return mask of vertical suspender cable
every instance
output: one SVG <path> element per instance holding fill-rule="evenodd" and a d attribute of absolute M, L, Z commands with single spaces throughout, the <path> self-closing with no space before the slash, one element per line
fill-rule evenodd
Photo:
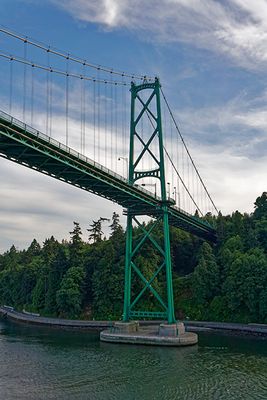
<path fill-rule="evenodd" d="M 95 79 L 93 82 L 93 157 L 94 161 L 96 161 L 96 96 Z"/>
<path fill-rule="evenodd" d="M 127 149 L 126 136 L 126 118 L 125 118 L 127 110 L 126 101 L 126 90 L 124 86 L 121 86 L 121 105 L 120 103 L 121 120 L 122 130 L 121 128 L 122 140 L 122 155 L 126 155 L 126 162 L 122 162 L 123 168 L 123 175 L 126 179 L 128 172 L 128 161 L 127 163 L 128 157 Z M 122 79 L 124 83 L 124 75 Z"/>
<path fill-rule="evenodd" d="M 185 147 L 181 146 L 181 150 L 182 154 L 181 153 L 182 163 L 182 177 L 185 182 L 185 167 L 184 152 L 184 148 Z M 185 190 L 183 189 L 182 206 L 183 209 L 185 209 L 186 201 L 186 197 L 185 199 L 186 195 Z"/>
<path fill-rule="evenodd" d="M 85 90 L 86 86 L 85 85 L 86 83 L 84 79 L 82 81 L 82 115 L 83 136 L 83 154 L 85 154 L 86 139 L 85 130 Z M 83 76 L 85 73 L 84 74 L 84 69 L 85 67 L 83 63 Z"/>
<path fill-rule="evenodd" d="M 69 78 L 68 80 L 69 74 L 69 56 L 67 56 L 66 61 L 66 96 L 65 111 L 66 116 L 65 114 L 66 121 L 65 119 L 66 126 L 65 124 L 66 132 L 66 146 L 68 146 L 69 140 L 68 136 L 69 136 L 68 118 L 69 114 Z"/>
<path fill-rule="evenodd" d="M 178 134 L 180 138 L 187 153 L 188 157 L 193 165 L 193 166 L 200 181 L 206 194 L 206 195 L 214 209 L 218 214 L 219 212 L 210 195 L 197 169 L 193 160 L 185 143 L 180 131 L 176 122 L 173 114 L 168 103 L 166 98 L 164 94 L 161 89 L 161 92 L 170 114 L 172 118 Z"/>
<path fill-rule="evenodd" d="M 111 99 L 110 106 L 111 107 L 110 112 L 110 125 L 111 147 L 111 151 L 114 152 L 113 143 L 113 114 L 114 106 L 113 89 L 113 84 L 111 84 L 110 87 L 110 95 Z M 115 169 L 118 161 L 116 158 L 115 165 Z M 113 81 L 113 76 L 111 72 L 111 81 Z M 112 169 L 114 168 L 112 162 Z"/>
<path fill-rule="evenodd" d="M 83 79 L 81 75 L 80 84 L 81 82 L 80 95 L 80 152 L 82 155 L 83 151 Z"/>
<path fill-rule="evenodd" d="M 172 122 L 170 116 L 169 117 L 169 126 L 170 136 L 171 152 L 171 156 L 175 163 L 176 163 L 177 167 L 177 168 L 179 171 L 178 164 L 177 160 L 175 160 L 175 154 L 173 146 L 173 135 Z M 177 186 L 175 181 L 174 178 L 174 169 L 175 168 L 171 167 L 171 177 L 173 188 L 175 188 L 174 191 L 176 191 L 174 194 L 174 198 L 177 199 Z"/>
<path fill-rule="evenodd" d="M 24 64 L 24 69 L 23 86 L 23 122 L 25 122 L 26 103 L 26 64 Z M 24 60 L 26 60 L 27 56 L 27 38 L 25 38 L 24 43 Z"/>
<path fill-rule="evenodd" d="M 100 134 L 100 91 L 99 74 L 99 70 L 98 68 L 97 75 L 97 110 L 97 122 L 98 140 L 98 162 L 101 163 L 100 154 Z"/>
<path fill-rule="evenodd" d="M 195 197 L 195 187 L 194 182 L 195 184 L 194 178 L 195 174 L 194 173 L 194 169 L 192 164 L 191 163 L 191 167 L 192 181 L 192 189 L 191 193 L 194 199 L 196 200 Z"/>
<path fill-rule="evenodd" d="M 49 111 L 50 113 L 49 104 L 49 96 L 50 88 L 49 83 L 50 77 L 49 72 L 47 69 L 46 76 L 46 133 L 48 136 L 49 128 Z M 49 69 L 50 59 L 49 48 L 47 51 L 47 66 Z"/>
<path fill-rule="evenodd" d="M 87 131 L 86 133 L 87 121 L 86 117 L 87 113 L 87 89 L 86 91 L 87 85 L 87 83 L 84 79 L 84 155 L 86 154 L 87 136 L 86 138 Z"/>
<path fill-rule="evenodd" d="M 9 88 L 9 113 L 11 116 L 12 112 L 12 108 L 13 92 L 13 61 L 11 57 L 10 59 L 10 80 L 9 85 L 10 83 Z"/>
<path fill-rule="evenodd" d="M 105 147 L 105 166 L 107 167 L 107 133 L 107 85 L 105 82 L 104 87 L 104 133 L 105 137 L 104 139 Z M 113 157 L 112 158 L 113 160 Z"/>
<path fill-rule="evenodd" d="M 115 92 L 115 106 L 114 104 L 115 110 L 115 152 L 116 156 L 115 161 L 116 159 L 115 167 L 116 165 L 116 170 L 114 171 L 118 172 L 118 164 L 117 166 L 118 160 L 117 162 L 118 158 L 118 107 L 117 100 L 118 102 L 117 93 L 117 85 L 115 82 L 114 94 Z"/>
<path fill-rule="evenodd" d="M 144 117 L 142 117 L 139 122 L 141 131 L 141 137 L 144 142 Z M 146 166 L 146 162 L 145 162 L 147 158 L 148 157 L 142 157 L 141 162 L 141 168 L 142 170 L 149 169 L 149 168 L 150 167 Z M 140 135 L 140 131 L 138 131 L 139 133 Z"/>
<path fill-rule="evenodd" d="M 166 106 L 167 105 L 163 104 L 163 134 L 164 142 L 166 143 L 167 134 L 166 121 Z M 166 180 L 169 184 L 168 186 L 170 186 L 170 180 L 169 170 L 170 164 L 164 153 L 165 171 L 165 182 Z M 171 190 L 169 187 L 170 194 L 169 192 L 169 197 L 171 194 Z M 173 186 L 173 183 L 172 184 Z"/>
<path fill-rule="evenodd" d="M 31 126 L 33 126 L 33 121 L 34 105 L 34 65 L 32 65 L 31 74 Z"/>
<path fill-rule="evenodd" d="M 81 89 L 80 87 L 81 92 L 80 107 L 81 105 L 80 114 L 80 118 L 81 136 L 81 153 L 84 154 L 85 152 L 85 83 L 84 78 L 83 78 L 85 74 L 84 71 L 84 64 L 85 66 L 84 62 L 82 66 L 82 71 L 80 79 L 81 85 Z"/>
<path fill-rule="evenodd" d="M 49 116 L 49 135 L 52 136 L 52 126 L 53 108 L 53 78 L 52 69 L 50 69 L 50 77 L 49 84 L 50 88 L 49 95 L 49 105 L 50 109 Z"/>

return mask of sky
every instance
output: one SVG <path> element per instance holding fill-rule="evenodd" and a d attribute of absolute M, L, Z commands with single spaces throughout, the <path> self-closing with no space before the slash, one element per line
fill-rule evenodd
<path fill-rule="evenodd" d="M 37 0 L 0 0 L 1 6 L 0 24 L 11 30 L 98 64 L 125 71 L 152 76 L 159 76 L 165 93 L 175 113 L 179 126 L 208 189 L 217 207 L 225 214 L 237 211 L 252 213 L 254 200 L 266 189 L 267 168 L 267 90 L 266 85 L 267 71 L 267 0 L 233 0 L 146 0 L 48 0 L 44 2 Z M 6 251 L 13 243 L 18 249 L 27 248 L 34 237 L 41 242 L 52 234 L 59 240 L 68 238 L 74 221 L 79 221 L 86 238 L 86 230 L 93 219 L 101 217 L 111 218 L 113 210 L 122 215 L 120 206 L 0 158 L 0 251 Z M 5 47 L 4 36 L 0 36 L 0 48 Z"/>

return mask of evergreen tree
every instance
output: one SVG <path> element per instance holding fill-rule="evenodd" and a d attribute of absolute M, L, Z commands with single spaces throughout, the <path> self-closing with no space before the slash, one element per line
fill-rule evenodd
<path fill-rule="evenodd" d="M 70 264 L 72 267 L 75 266 L 79 266 L 83 267 L 83 257 L 82 255 L 83 249 L 82 232 L 79 223 L 74 221 L 74 223 L 73 221 L 74 227 L 73 231 L 70 232 L 71 238 L 70 247 L 69 245 L 70 257 Z"/>
<path fill-rule="evenodd" d="M 60 287 L 60 285 L 64 275 L 69 267 L 69 262 L 67 257 L 66 250 L 62 245 L 58 249 L 54 259 L 53 260 L 50 265 L 47 281 L 47 291 L 45 299 L 45 310 L 47 314 L 53 315 L 57 315 L 57 307 L 56 294 Z"/>
<path fill-rule="evenodd" d="M 99 243 L 98 252 L 100 256 L 92 277 L 93 301 L 94 316 L 101 319 L 109 319 L 120 318 L 122 314 L 123 296 L 124 263 L 115 262 L 115 250 L 111 241 Z"/>
<path fill-rule="evenodd" d="M 36 239 L 33 239 L 33 240 L 30 245 L 28 249 L 27 250 L 27 255 L 31 257 L 38 256 L 39 256 L 41 251 L 41 247 L 39 243 L 38 243 Z"/>
<path fill-rule="evenodd" d="M 266 257 L 261 249 L 256 248 L 240 255 L 233 261 L 231 265 L 223 287 L 227 301 L 229 309 L 231 313 L 231 317 L 240 322 L 262 322 L 267 316 L 265 308 L 263 306 L 267 283 L 267 262 Z"/>
<path fill-rule="evenodd" d="M 101 217 L 96 221 L 93 220 L 93 223 L 91 224 L 89 229 L 87 229 L 88 232 L 92 232 L 89 235 L 89 242 L 91 241 L 94 243 L 100 242 L 102 239 L 103 232 L 102 231 L 102 222 L 105 221 L 110 221 L 106 218 Z"/>
<path fill-rule="evenodd" d="M 60 315 L 70 318 L 76 318 L 80 316 L 82 309 L 81 307 L 83 298 L 83 290 L 85 275 L 84 269 L 78 266 L 69 268 L 63 278 L 59 289 L 56 294 L 57 305 Z"/>
<path fill-rule="evenodd" d="M 263 192 L 262 195 L 257 198 L 254 204 L 255 208 L 254 213 L 254 218 L 258 220 L 262 218 L 267 218 L 267 192 Z"/>
<path fill-rule="evenodd" d="M 200 253 L 199 260 L 198 264 L 193 273 L 192 280 L 192 286 L 196 302 L 201 305 L 205 305 L 211 301 L 215 295 L 219 292 L 219 285 L 220 281 L 219 270 L 216 260 L 211 247 L 207 242 L 204 242 L 201 248 Z"/>

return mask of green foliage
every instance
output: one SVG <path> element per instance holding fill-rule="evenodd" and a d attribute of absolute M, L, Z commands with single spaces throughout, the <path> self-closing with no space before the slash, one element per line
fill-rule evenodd
<path fill-rule="evenodd" d="M 218 292 L 220 279 L 219 272 L 219 268 L 217 264 L 216 259 L 214 255 L 211 247 L 208 243 L 204 242 L 200 250 L 199 261 L 193 273 L 192 278 L 192 288 L 196 302 L 197 303 L 203 306 L 205 306 L 215 297 Z"/>
<path fill-rule="evenodd" d="M 256 237 L 258 241 L 261 246 L 265 251 L 266 254 L 267 252 L 267 217 L 263 217 L 258 221 L 256 221 L 255 227 Z"/>
<path fill-rule="evenodd" d="M 83 296 L 83 290 L 85 275 L 83 268 L 79 267 L 71 267 L 66 273 L 63 278 L 61 282 L 60 289 L 56 293 L 56 298 L 58 309 L 60 315 L 65 317 L 76 318 L 81 314 L 81 308 Z"/>
<path fill-rule="evenodd" d="M 254 204 L 255 207 L 254 216 L 255 219 L 259 220 L 262 218 L 267 218 L 267 192 L 263 192 L 262 195 L 257 198 Z"/>
<path fill-rule="evenodd" d="M 61 282 L 64 275 L 69 267 L 69 261 L 67 257 L 67 253 L 66 249 L 62 246 L 60 246 L 57 251 L 54 258 L 51 261 L 49 270 L 47 278 L 47 290 L 45 298 L 45 310 L 46 314 L 53 315 L 57 315 L 57 307 L 56 294 L 60 287 Z"/>
<path fill-rule="evenodd" d="M 98 262 L 94 270 L 92 277 L 93 308 L 95 317 L 101 319 L 120 319 L 122 313 L 123 295 L 124 264 L 122 259 L 117 259 L 115 250 L 112 241 L 106 241 L 108 242 L 103 242 L 97 245 L 96 254 L 98 258 Z"/>
<path fill-rule="evenodd" d="M 97 221 L 94 221 L 94 219 L 92 224 L 91 224 L 89 229 L 86 230 L 89 232 L 90 232 L 89 237 L 89 242 L 91 241 L 94 243 L 100 242 L 102 239 L 103 232 L 102 231 L 102 222 L 105 221 L 109 221 L 107 220 L 109 219 L 100 217 Z"/>
<path fill-rule="evenodd" d="M 69 318 L 84 318 L 117 319 L 121 318 L 123 302 L 125 244 L 125 234 L 119 222 L 119 215 L 114 211 L 110 226 L 111 233 L 109 240 L 102 240 L 102 222 L 106 219 L 100 218 L 93 222 L 89 230 L 90 243 L 85 243 L 82 238 L 82 232 L 78 222 L 74 222 L 70 241 L 58 242 L 53 236 L 45 240 L 42 246 L 34 239 L 27 250 L 19 251 L 13 246 L 0 257 L 0 303 L 11 305 L 17 308 L 40 312 L 45 315 L 62 316 Z M 204 218 L 217 227 L 218 243 L 213 247 L 197 238 L 176 228 L 170 228 L 173 269 L 174 299 L 177 319 L 202 319 L 220 321 L 252 322 L 267 323 L 267 191 L 255 200 L 255 210 L 253 214 L 242 214 L 236 210 L 232 215 L 223 216 L 220 212 L 217 217 L 207 214 Z M 151 279 L 157 267 L 163 262 L 161 254 L 147 240 L 142 246 L 133 261 L 147 280 Z M 159 303 L 147 288 L 143 296 L 136 304 L 136 309 L 160 310 Z M 136 298 L 145 285 L 133 269 L 132 278 L 132 300 Z M 162 297 L 166 296 L 165 274 L 161 272 L 153 282 L 153 286 Z M 133 245 L 137 245 L 143 236 L 143 228 L 147 230 L 151 227 L 152 222 L 133 228 Z M 153 237 L 160 245 L 164 246 L 161 224 L 153 229 Z"/>
<path fill-rule="evenodd" d="M 251 320 L 259 322 L 266 317 L 263 305 L 266 291 L 267 279 L 267 262 L 266 257 L 261 249 L 254 249 L 242 254 L 233 261 L 229 269 L 229 272 L 223 286 L 228 307 L 231 313 L 231 315 L 241 321 L 247 322 Z M 260 310 L 260 302 L 261 304 L 261 313 Z"/>
<path fill-rule="evenodd" d="M 70 263 L 71 266 L 82 266 L 83 262 L 83 250 L 84 244 L 82 240 L 82 232 L 79 223 L 74 221 L 73 223 L 74 225 L 74 229 L 70 233 L 71 237 L 71 241 L 69 245 Z"/>

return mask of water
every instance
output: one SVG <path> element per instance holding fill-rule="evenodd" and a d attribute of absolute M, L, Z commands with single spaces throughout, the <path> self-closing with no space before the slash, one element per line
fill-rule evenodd
<path fill-rule="evenodd" d="M 108 399 L 138 400 L 165 399 L 191 400 L 242 399 L 267 399 L 267 339 L 230 336 L 206 333 L 199 334 L 199 346 L 183 348 L 167 348 L 108 344 L 99 342 L 98 333 L 84 333 L 59 331 L 42 328 L 28 327 L 0 322 L 0 400 L 6 400 L 77 399 L 103 400 Z"/>

